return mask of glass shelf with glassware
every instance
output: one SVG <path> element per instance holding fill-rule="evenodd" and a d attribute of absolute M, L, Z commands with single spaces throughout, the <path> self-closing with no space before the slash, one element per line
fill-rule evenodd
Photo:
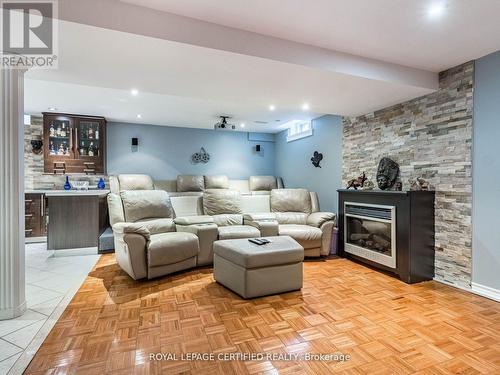
<path fill-rule="evenodd" d="M 106 120 L 102 117 L 52 113 L 44 113 L 44 173 L 54 173 L 54 163 L 65 161 L 66 173 L 85 173 L 86 169 L 85 163 L 90 160 L 94 165 L 95 173 L 105 173 L 105 130 Z"/>

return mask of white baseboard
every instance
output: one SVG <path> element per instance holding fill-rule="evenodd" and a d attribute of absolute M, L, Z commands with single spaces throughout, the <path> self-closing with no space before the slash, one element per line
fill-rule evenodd
<path fill-rule="evenodd" d="M 486 298 L 491 299 L 495 301 L 500 302 L 500 290 L 489 287 L 479 284 L 472 282 L 470 288 L 465 287 L 460 285 L 453 284 L 449 282 L 439 279 L 434 278 L 433 280 L 452 287 L 471 293 L 479 295 Z"/>
<path fill-rule="evenodd" d="M 52 257 L 59 257 L 74 256 L 93 255 L 97 255 L 98 253 L 98 248 L 96 247 L 90 247 L 86 248 L 65 249 L 53 250 L 48 250 L 52 252 Z"/>
<path fill-rule="evenodd" d="M 490 299 L 500 302 L 500 290 L 498 289 L 497 289 L 472 282 L 472 292 Z"/>
<path fill-rule="evenodd" d="M 448 281 L 443 280 L 441 279 L 433 278 L 434 281 L 450 286 L 467 292 L 472 292 L 472 291 L 471 287 L 467 286 L 460 285 L 454 284 Z"/>

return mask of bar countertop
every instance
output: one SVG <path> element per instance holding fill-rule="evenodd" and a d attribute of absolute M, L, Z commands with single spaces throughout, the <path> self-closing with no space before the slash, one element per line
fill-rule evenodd
<path fill-rule="evenodd" d="M 66 197 L 72 196 L 70 197 L 79 196 L 95 196 L 100 197 L 108 195 L 110 191 L 108 190 L 26 190 L 25 193 L 30 194 L 43 194 L 48 197 Z"/>

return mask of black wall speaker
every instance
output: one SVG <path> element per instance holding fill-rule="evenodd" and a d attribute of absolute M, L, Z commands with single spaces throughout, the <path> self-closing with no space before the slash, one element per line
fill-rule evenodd
<path fill-rule="evenodd" d="M 138 138 L 132 138 L 132 146 L 138 146 Z"/>
<path fill-rule="evenodd" d="M 261 145 L 257 144 L 256 147 L 256 152 L 260 152 L 261 150 Z"/>

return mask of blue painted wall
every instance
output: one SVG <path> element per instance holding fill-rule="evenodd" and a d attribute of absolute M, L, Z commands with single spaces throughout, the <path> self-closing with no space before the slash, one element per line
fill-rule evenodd
<path fill-rule="evenodd" d="M 337 212 L 338 198 L 337 189 L 341 188 L 342 162 L 342 120 L 340 116 L 327 115 L 313 120 L 313 136 L 287 143 L 286 139 L 287 131 L 283 131 L 276 135 L 276 144 L 275 169 L 277 175 L 282 177 L 286 187 L 303 187 L 318 193 L 320 201 L 320 206 L 323 211 L 330 211 Z M 310 159 L 314 151 L 322 152 L 324 157 L 321 163 L 322 168 L 315 168 L 311 163 Z"/>
<path fill-rule="evenodd" d="M 107 166 L 108 174 L 129 173 L 138 173 L 149 174 L 155 179 L 175 179 L 178 174 L 190 174 L 209 175 L 224 174 L 233 179 L 247 178 L 251 175 L 275 175 L 275 146 L 273 142 L 249 141 L 247 132 L 218 132 L 211 130 L 194 129 L 126 123 L 108 123 L 107 130 Z M 194 164 L 190 162 L 192 154 L 199 151 L 202 146 L 211 156 L 210 162 L 206 164 Z M 131 137 L 139 137 L 139 146 L 136 151 L 131 148 Z M 257 144 L 262 145 L 263 151 L 259 153 L 254 152 Z"/>
<path fill-rule="evenodd" d="M 476 60 L 475 73 L 473 144 L 473 243 L 472 251 L 473 263 L 472 282 L 500 290 L 500 151 L 500 51 Z"/>

